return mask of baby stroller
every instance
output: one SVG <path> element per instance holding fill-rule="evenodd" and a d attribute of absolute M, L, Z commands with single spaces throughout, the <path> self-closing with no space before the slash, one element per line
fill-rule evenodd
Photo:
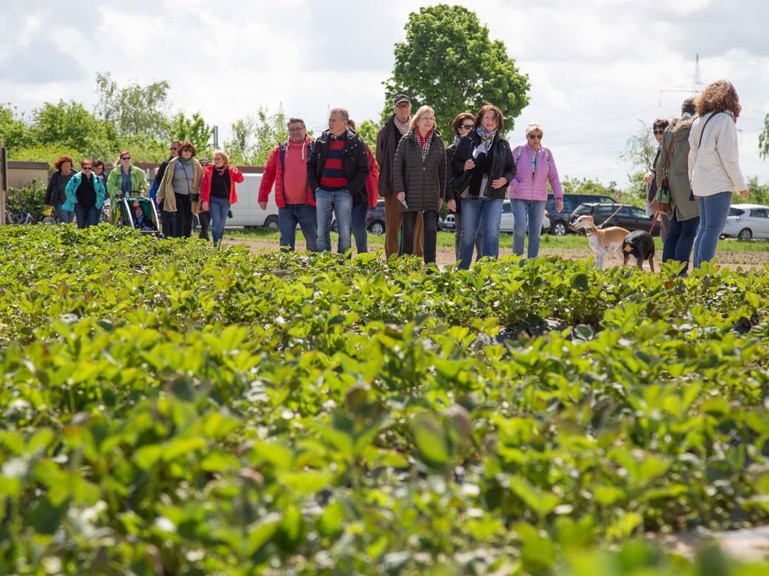
<path fill-rule="evenodd" d="M 113 224 L 119 227 L 126 226 L 139 230 L 144 234 L 149 234 L 159 238 L 163 236 L 160 231 L 159 220 L 156 208 L 154 202 L 147 197 L 141 196 L 125 196 L 116 199 L 116 205 L 113 215 Z"/>

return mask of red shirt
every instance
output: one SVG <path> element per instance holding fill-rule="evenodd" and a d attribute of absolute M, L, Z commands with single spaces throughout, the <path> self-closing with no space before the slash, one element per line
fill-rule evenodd
<path fill-rule="evenodd" d="M 283 191 L 286 204 L 290 205 L 303 204 L 307 204 L 307 147 L 302 143 L 297 144 L 289 141 L 285 152 L 283 182 Z"/>

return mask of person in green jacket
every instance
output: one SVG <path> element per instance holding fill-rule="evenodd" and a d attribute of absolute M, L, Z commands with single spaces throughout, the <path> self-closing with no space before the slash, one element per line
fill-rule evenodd
<path fill-rule="evenodd" d="M 110 173 L 107 180 L 107 190 L 114 205 L 114 200 L 117 195 L 119 197 L 126 196 L 146 195 L 149 188 L 146 175 L 143 170 L 131 164 L 131 153 L 125 150 L 120 153 L 119 160 L 114 168 Z"/>

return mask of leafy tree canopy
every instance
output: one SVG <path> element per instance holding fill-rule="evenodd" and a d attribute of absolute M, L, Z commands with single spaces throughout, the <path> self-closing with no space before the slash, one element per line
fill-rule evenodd
<path fill-rule="evenodd" d="M 282 109 L 272 115 L 267 107 L 259 107 L 256 117 L 250 116 L 236 120 L 232 125 L 233 138 L 224 144 L 224 148 L 228 153 L 232 162 L 258 166 L 264 166 L 273 148 L 288 137 L 287 123 L 288 119 Z"/>
<path fill-rule="evenodd" d="M 166 81 L 155 82 L 144 87 L 135 83 L 121 88 L 111 77 L 110 73 L 100 73 L 96 75 L 97 90 L 99 99 L 96 109 L 97 116 L 112 123 L 120 137 L 137 138 L 148 138 L 164 141 L 169 139 L 169 123 L 166 110 L 167 105 L 166 101 L 170 84 Z"/>
<path fill-rule="evenodd" d="M 395 62 L 392 77 L 385 82 L 386 96 L 385 117 L 392 113 L 392 96 L 402 92 L 411 96 L 413 110 L 424 104 L 431 106 L 435 111 L 438 129 L 446 136 L 451 134 L 450 124 L 455 115 L 463 111 L 476 112 L 484 103 L 493 103 L 501 109 L 505 117 L 505 130 L 512 130 L 515 119 L 529 102 L 527 93 L 530 88 L 528 76 L 519 71 L 514 60 L 509 57 L 502 41 L 490 39 L 488 28 L 480 23 L 476 14 L 464 7 L 440 4 L 423 8 L 417 13 L 411 13 L 405 27 L 406 40 L 395 45 Z"/>

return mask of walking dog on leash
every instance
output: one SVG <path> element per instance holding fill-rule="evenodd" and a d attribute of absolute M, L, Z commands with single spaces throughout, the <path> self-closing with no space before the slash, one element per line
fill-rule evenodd
<path fill-rule="evenodd" d="M 590 246 L 596 257 L 596 262 L 599 269 L 604 269 L 605 255 L 614 253 L 619 260 L 620 255 L 620 250 L 626 237 L 630 234 L 628 230 L 615 226 L 609 227 L 602 229 L 597 227 L 594 222 L 593 216 L 589 215 L 582 215 L 572 223 L 571 227 L 575 230 L 584 230 L 589 242 Z"/>
<path fill-rule="evenodd" d="M 622 244 L 623 260 L 623 265 L 626 265 L 631 256 L 635 258 L 638 268 L 643 270 L 643 262 L 648 261 L 651 272 L 655 271 L 654 267 L 655 245 L 652 235 L 644 230 L 637 230 L 630 233 L 624 240 Z"/>

